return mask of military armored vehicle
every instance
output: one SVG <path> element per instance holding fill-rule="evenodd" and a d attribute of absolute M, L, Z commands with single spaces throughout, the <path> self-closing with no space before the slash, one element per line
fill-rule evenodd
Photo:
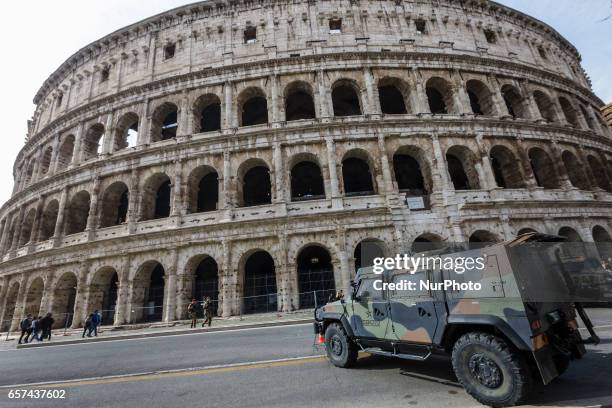
<path fill-rule="evenodd" d="M 477 249 L 460 251 L 445 249 L 429 252 L 438 256 L 473 258 L 482 257 L 482 268 L 467 270 L 460 274 L 440 267 L 424 268 L 409 271 L 396 269 L 375 273 L 373 267 L 360 269 L 351 284 L 353 288 L 350 298 L 333 301 L 315 310 L 315 331 L 324 343 L 329 360 L 338 367 L 350 367 L 355 365 L 359 351 L 410 360 L 425 361 L 434 353 L 450 354 L 455 375 L 467 392 L 481 403 L 495 407 L 511 406 L 523 403 L 536 379 L 547 384 L 565 371 L 572 359 L 581 358 L 585 353 L 585 343 L 599 343 L 593 326 L 580 303 L 575 301 L 578 294 L 572 279 L 564 269 L 558 244 L 563 238 L 532 233 L 524 235 L 512 241 Z M 577 314 L 591 335 L 589 339 L 583 340 L 578 330 Z M 412 290 L 400 290 L 412 283 Z M 450 280 L 454 282 L 453 286 L 444 284 Z"/>

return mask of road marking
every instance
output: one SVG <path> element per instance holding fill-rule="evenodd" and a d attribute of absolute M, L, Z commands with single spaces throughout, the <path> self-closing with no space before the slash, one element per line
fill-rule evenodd
<path fill-rule="evenodd" d="M 0 389 L 23 388 L 35 388 L 44 386 L 46 388 L 58 388 L 106 384 L 143 381 L 167 378 L 173 378 L 209 374 L 242 371 L 252 369 L 271 368 L 302 365 L 309 363 L 326 361 L 326 356 L 304 356 L 298 357 L 250 362 L 210 366 L 194 368 L 138 373 L 122 375 L 95 377 L 62 381 L 43 382 L 0 386 Z"/>
<path fill-rule="evenodd" d="M 229 325 L 226 330 L 220 330 L 205 332 L 184 333 L 159 336 L 145 337 L 140 337 L 125 339 L 120 338 L 96 342 L 89 342 L 65 344 L 53 344 L 43 347 L 38 347 L 4 350 L 0 350 L 0 352 L 13 352 L 24 351 L 31 352 L 35 350 L 44 350 L 53 347 L 63 347 L 87 345 L 101 345 L 105 343 L 132 341 L 137 341 L 161 339 L 193 335 L 210 335 L 219 333 L 236 332 L 281 328 L 290 328 L 298 326 L 312 326 L 312 322 L 306 323 L 286 324 L 282 325 L 246 328 L 238 329 L 233 329 Z"/>

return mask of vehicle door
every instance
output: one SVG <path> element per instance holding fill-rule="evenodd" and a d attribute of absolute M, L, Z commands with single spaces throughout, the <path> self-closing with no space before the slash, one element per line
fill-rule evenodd
<path fill-rule="evenodd" d="M 350 315 L 350 322 L 356 336 L 363 338 L 384 339 L 389 321 L 388 318 L 388 309 L 385 291 L 382 290 L 382 276 L 370 276 L 362 278 L 359 287 L 349 307 L 352 308 Z"/>

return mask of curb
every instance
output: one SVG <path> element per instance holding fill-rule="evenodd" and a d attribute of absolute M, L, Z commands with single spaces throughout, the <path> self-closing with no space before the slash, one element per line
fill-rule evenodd
<path fill-rule="evenodd" d="M 225 331 L 233 331 L 243 329 L 257 328 L 294 325 L 312 322 L 313 318 L 297 319 L 278 322 L 271 321 L 265 322 L 240 325 L 220 326 L 208 328 L 202 328 L 184 329 L 173 331 L 167 331 L 147 333 L 130 334 L 106 337 L 96 337 L 84 339 L 83 338 L 71 340 L 52 342 L 47 342 L 20 344 L 16 345 L 16 349 L 48 347 L 51 346 L 103 342 L 118 340 L 158 337 L 163 337 L 177 335 L 207 333 Z"/>

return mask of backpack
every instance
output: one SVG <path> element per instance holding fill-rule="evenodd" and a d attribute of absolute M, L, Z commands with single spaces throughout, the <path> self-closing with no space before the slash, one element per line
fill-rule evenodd
<path fill-rule="evenodd" d="M 22 330 L 26 330 L 30 328 L 31 326 L 31 325 L 30 321 L 26 318 L 21 321 L 20 326 Z"/>

